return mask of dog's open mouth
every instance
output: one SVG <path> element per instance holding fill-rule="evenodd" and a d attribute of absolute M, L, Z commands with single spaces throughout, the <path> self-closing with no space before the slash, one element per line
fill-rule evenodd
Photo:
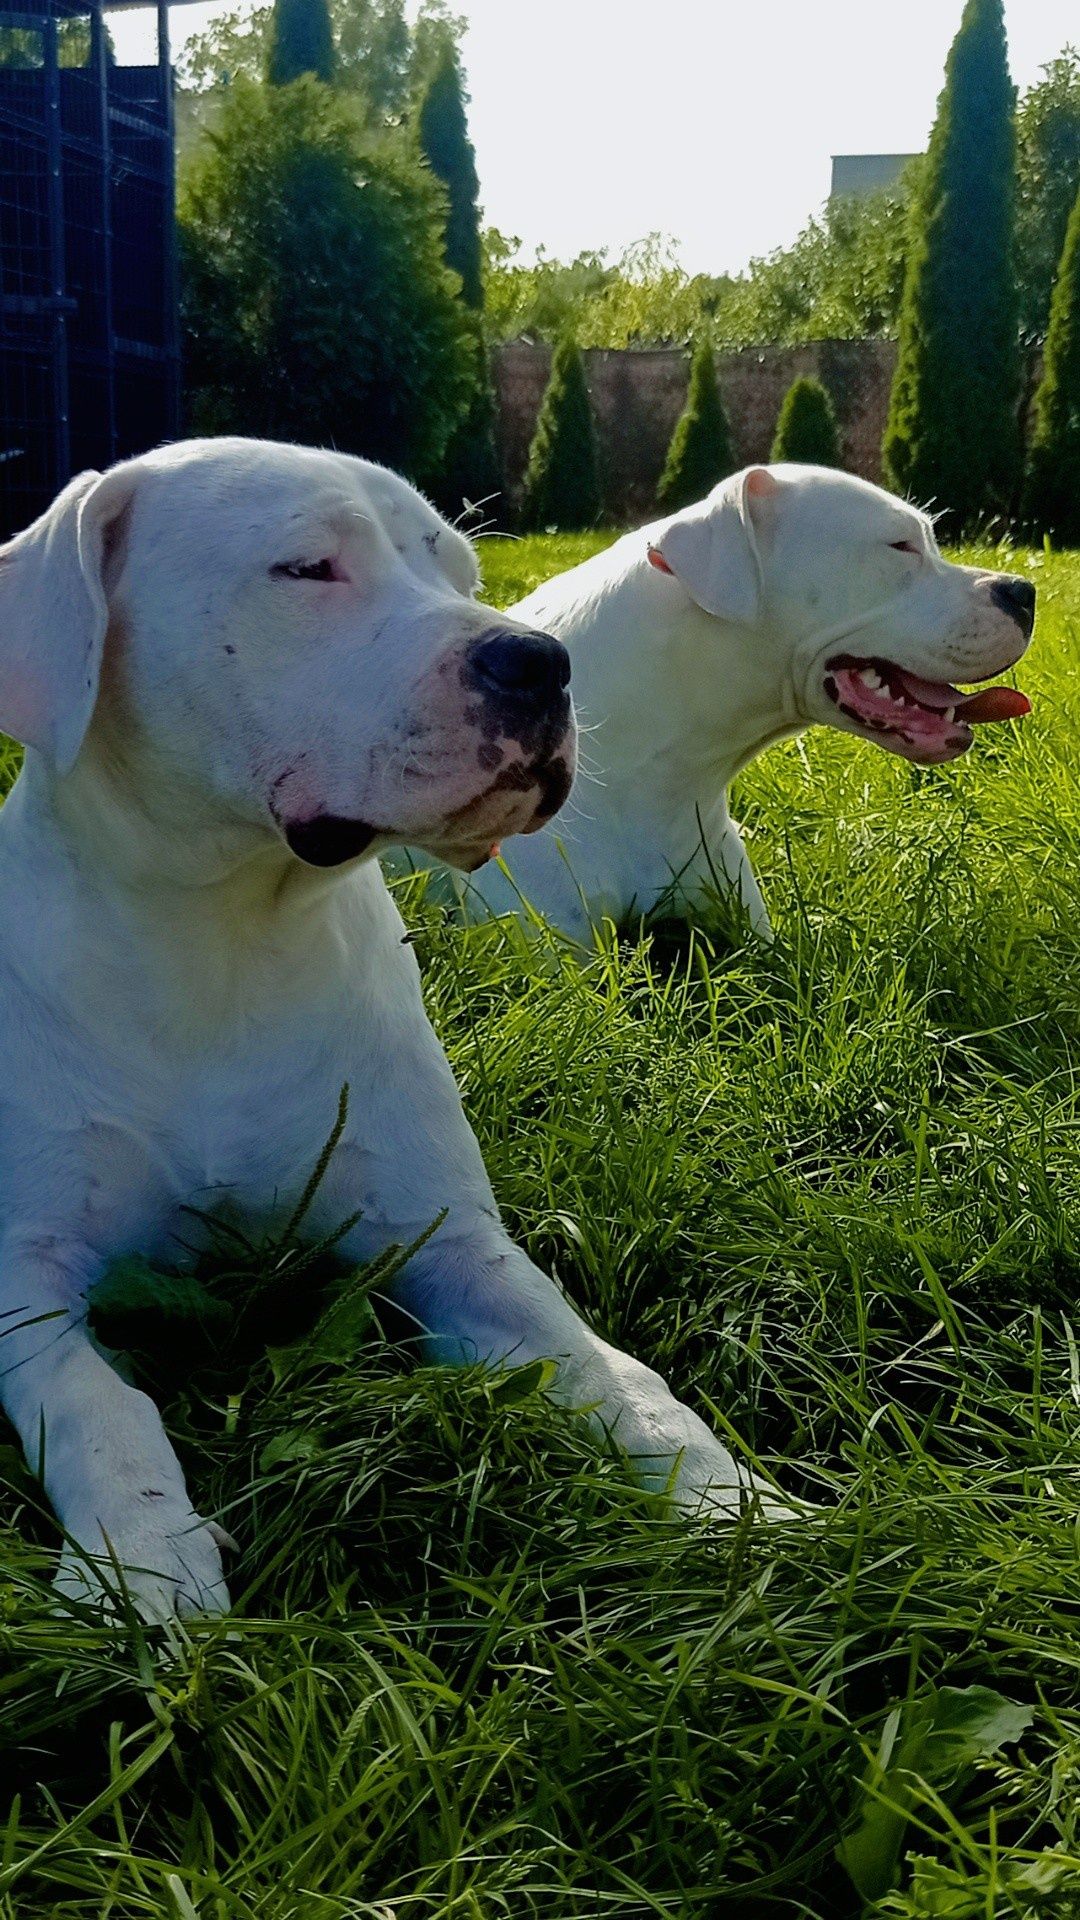
<path fill-rule="evenodd" d="M 949 683 L 928 681 L 882 658 L 858 658 L 847 654 L 834 657 L 825 666 L 824 690 L 843 715 L 890 750 L 912 761 L 936 765 L 959 756 L 973 744 L 973 726 L 1025 716 L 1032 708 L 1027 696 L 1010 686 L 993 686 L 965 695 Z"/>

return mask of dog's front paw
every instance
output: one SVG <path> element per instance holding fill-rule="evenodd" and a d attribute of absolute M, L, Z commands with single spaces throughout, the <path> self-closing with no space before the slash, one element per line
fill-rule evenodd
<path fill-rule="evenodd" d="M 144 1620 L 159 1623 L 176 1617 L 185 1618 L 228 1611 L 229 1598 L 222 1567 L 221 1548 L 236 1545 L 222 1528 L 199 1517 L 180 1500 L 147 1491 L 109 1526 L 100 1516 L 91 1524 L 68 1529 L 71 1537 L 62 1552 L 54 1585 L 63 1598 L 118 1611 L 123 1605 L 125 1594 Z"/>

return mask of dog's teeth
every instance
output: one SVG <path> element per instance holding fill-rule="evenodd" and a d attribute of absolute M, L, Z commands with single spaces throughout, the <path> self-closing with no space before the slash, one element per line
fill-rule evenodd
<path fill-rule="evenodd" d="M 943 710 L 943 718 L 949 724 L 955 720 L 956 711 L 955 707 L 949 707 Z"/>
<path fill-rule="evenodd" d="M 857 676 L 861 683 L 870 690 L 875 691 L 880 690 L 883 685 L 882 677 L 871 667 L 860 670 Z"/>

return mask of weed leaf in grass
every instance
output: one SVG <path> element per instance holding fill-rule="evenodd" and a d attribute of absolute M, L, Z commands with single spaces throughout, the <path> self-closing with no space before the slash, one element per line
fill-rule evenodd
<path fill-rule="evenodd" d="M 985 1686 L 945 1687 L 888 1716 L 878 1753 L 862 1784 L 860 1823 L 836 1851 L 859 1893 L 867 1900 L 878 1900 L 894 1887 L 907 1823 L 917 1802 L 919 1782 L 940 1790 L 954 1786 L 969 1766 L 1021 1738 L 1032 1722 L 1032 1711 Z"/>
<path fill-rule="evenodd" d="M 155 1266 L 137 1254 L 116 1260 L 93 1289 L 94 1326 L 103 1331 L 109 1324 L 149 1318 L 163 1328 L 172 1321 L 193 1322 L 203 1325 L 227 1323 L 231 1317 L 230 1307 L 197 1275 Z"/>
<path fill-rule="evenodd" d="M 888 1896 L 879 1908 L 882 1914 L 902 1916 L 904 1920 L 981 1920 L 988 1910 L 981 1888 L 974 1890 L 969 1876 L 925 1855 L 911 1856 L 912 1881 L 905 1893 Z M 1075 1877 L 1075 1863 L 1045 1855 L 1018 1867 L 1007 1863 L 999 1869 L 998 1890 L 1009 1895 L 1049 1895 L 1068 1885 L 1068 1877 Z M 1026 1901 L 1022 1907 L 1012 1905 L 1010 1910 L 1029 1917 L 1045 1909 L 1029 1905 Z"/>
<path fill-rule="evenodd" d="M 491 1399 L 494 1405 L 507 1406 L 519 1404 L 537 1394 L 545 1392 L 553 1384 L 557 1371 L 556 1363 L 550 1360 L 538 1359 L 510 1370 L 498 1378 L 491 1389 Z"/>
<path fill-rule="evenodd" d="M 259 1471 L 264 1474 L 273 1467 L 287 1463 L 309 1461 L 317 1457 L 322 1450 L 322 1444 L 317 1434 L 309 1430 L 298 1428 L 283 1431 L 272 1436 L 259 1453 Z"/>

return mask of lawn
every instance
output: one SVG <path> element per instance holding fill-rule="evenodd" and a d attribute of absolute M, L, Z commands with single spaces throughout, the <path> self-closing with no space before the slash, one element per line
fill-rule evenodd
<path fill-rule="evenodd" d="M 737 794 L 779 937 L 768 953 L 704 935 L 608 946 L 583 967 L 511 926 L 460 931 L 404 884 L 429 998 L 512 1228 L 603 1330 L 664 1371 L 687 1399 L 824 1511 L 818 1523 L 769 1529 L 675 1524 L 525 1382 L 414 1369 L 373 1321 L 353 1354 L 325 1339 L 321 1359 L 205 1356 L 189 1386 L 176 1328 L 151 1355 L 196 1499 L 239 1536 L 235 1617 L 163 1639 L 59 1615 L 49 1601 L 55 1532 L 13 1448 L 2 1453 L 0 1912 L 3 1920 L 193 1920 L 712 1920 L 712 1916 L 1075 1916 L 1080 1910 L 1080 1218 L 1080 559 L 992 554 L 1040 582 L 1041 634 L 1020 678 L 1036 705 L 1026 724 L 987 729 L 963 763 L 930 773 L 823 731 L 772 752 Z M 507 600 L 587 549 L 544 541 L 484 543 L 488 592 Z"/>

